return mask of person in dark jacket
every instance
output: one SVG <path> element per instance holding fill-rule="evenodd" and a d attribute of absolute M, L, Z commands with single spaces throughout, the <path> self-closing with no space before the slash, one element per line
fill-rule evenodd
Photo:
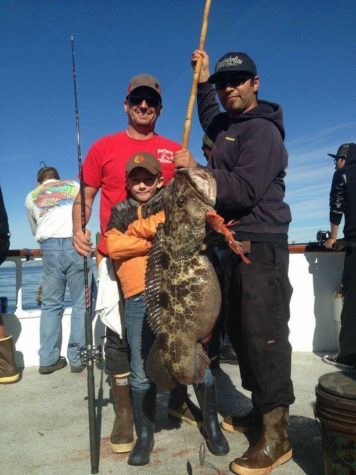
<path fill-rule="evenodd" d="M 252 410 L 244 417 L 226 417 L 221 426 L 231 432 L 244 431 L 257 426 L 262 429 L 260 440 L 230 464 L 230 469 L 235 473 L 267 473 L 291 458 L 292 450 L 287 431 L 289 406 L 295 401 L 291 377 L 291 346 L 288 340 L 289 306 L 292 290 L 288 277 L 289 256 L 287 242 L 288 227 L 291 217 L 289 206 L 284 202 L 287 155 L 283 142 L 285 136 L 280 105 L 258 99 L 259 80 L 255 63 L 247 54 L 238 52 L 227 53 L 217 62 L 214 75 L 209 75 L 209 56 L 202 50 L 193 51 L 192 62 L 194 66 L 198 59 L 202 60 L 197 96 L 199 117 L 203 130 L 215 143 L 208 165 L 217 181 L 217 195 L 216 210 L 227 221 L 235 221 L 233 229 L 245 252 L 249 252 L 251 265 L 247 265 L 229 249 L 223 250 L 224 302 L 230 339 L 237 354 L 243 387 L 252 392 Z M 175 153 L 176 167 L 198 166 L 189 151 L 183 150 Z M 216 99 L 216 93 L 220 101 L 226 112 L 221 112 Z"/>
<path fill-rule="evenodd" d="M 14 349 L 12 336 L 6 336 L 6 332 L 1 313 L 0 314 L 0 384 L 7 384 L 16 382 L 19 380 L 20 376 L 18 369 L 16 366 L 14 358 Z M 5 261 L 9 249 L 10 241 L 10 235 L 7 212 L 4 203 L 2 192 L 0 186 L 0 265 Z"/>
<path fill-rule="evenodd" d="M 345 219 L 343 232 L 346 243 L 343 275 L 342 280 L 343 304 L 341 316 L 341 327 L 339 337 L 339 345 L 340 351 L 336 354 L 327 354 L 322 358 L 326 363 L 334 365 L 339 368 L 348 369 L 356 368 L 356 316 L 355 312 L 356 304 L 356 143 L 347 143 L 340 146 L 336 154 L 329 154 L 335 161 L 336 170 L 333 177 L 330 194 L 330 217 L 331 235 L 324 245 L 329 249 L 333 249 L 338 233 L 339 226 L 343 215 Z"/>

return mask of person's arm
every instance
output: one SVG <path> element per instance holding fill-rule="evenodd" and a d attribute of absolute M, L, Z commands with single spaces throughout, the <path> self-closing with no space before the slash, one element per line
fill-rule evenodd
<path fill-rule="evenodd" d="M 198 83 L 203 83 L 207 82 L 210 76 L 209 59 L 209 57 L 207 53 L 203 50 L 196 49 L 198 50 L 194 50 L 192 54 L 191 63 L 193 70 L 195 70 L 196 65 L 199 60 L 201 61 L 201 65 L 199 74 L 199 78 Z"/>
<path fill-rule="evenodd" d="M 194 70 L 198 60 L 201 60 L 201 66 L 198 83 L 197 98 L 199 120 L 203 129 L 210 138 L 215 141 L 217 134 L 221 131 L 220 123 L 224 116 L 221 112 L 217 101 L 215 87 L 211 84 L 207 82 L 210 76 L 209 65 L 209 56 L 204 50 L 195 50 L 192 54 L 191 64 Z M 197 163 L 193 156 L 189 150 L 182 149 L 174 153 L 175 164 L 176 168 L 192 168 L 197 166 Z"/>
<path fill-rule="evenodd" d="M 325 241 L 324 246 L 329 249 L 333 249 L 333 247 L 337 239 L 339 225 L 332 223 L 330 223 L 331 235 L 329 239 Z"/>
<path fill-rule="evenodd" d="M 32 201 L 30 193 L 26 198 L 25 204 L 26 212 L 31 231 L 34 237 L 36 234 L 37 227 L 37 223 L 34 218 L 32 211 Z"/>
<path fill-rule="evenodd" d="M 144 219 L 139 219 L 135 221 L 129 225 L 126 233 L 129 235 L 134 236 L 138 238 L 149 239 L 153 239 L 156 233 L 157 226 L 165 221 L 165 216 L 164 211 L 161 211 Z"/>
<path fill-rule="evenodd" d="M 104 234 L 105 243 L 109 257 L 115 260 L 136 257 L 146 255 L 151 245 L 150 241 L 146 239 L 137 237 L 120 232 L 117 228 L 112 228 Z"/>
<path fill-rule="evenodd" d="M 325 240 L 324 246 L 329 249 L 332 249 L 337 239 L 338 231 L 339 226 L 345 209 L 346 199 L 346 178 L 344 173 L 342 169 L 338 169 L 334 174 L 332 182 L 329 201 L 330 213 L 329 212 L 330 220 L 331 236 L 326 242 Z"/>
<path fill-rule="evenodd" d="M 216 91 L 214 86 L 207 82 L 210 76 L 209 65 L 209 56 L 205 51 L 195 50 L 192 55 L 192 65 L 194 68 L 199 56 L 202 60 L 202 64 L 200 72 L 197 94 L 197 101 L 199 121 L 206 134 L 215 142 L 217 136 L 222 129 L 224 123 L 228 120 L 226 113 L 221 112 L 216 96 Z"/>
<path fill-rule="evenodd" d="M 90 237 L 90 232 L 87 228 L 84 235 L 82 229 L 81 206 L 81 196 L 80 192 L 79 192 L 74 202 L 73 207 L 72 217 L 73 221 L 73 245 L 75 249 L 80 255 L 85 256 L 90 254 L 92 246 L 92 243 Z M 95 188 L 87 186 L 84 187 L 85 201 L 85 215 L 86 225 L 89 221 L 91 216 L 91 212 L 95 197 L 98 190 Z"/>

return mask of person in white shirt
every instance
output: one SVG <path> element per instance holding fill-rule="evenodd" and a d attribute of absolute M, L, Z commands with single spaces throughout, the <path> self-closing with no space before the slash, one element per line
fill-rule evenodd
<path fill-rule="evenodd" d="M 45 166 L 38 171 L 37 178 L 38 186 L 27 195 L 25 204 L 31 230 L 41 248 L 43 267 L 42 298 L 40 329 L 40 346 L 39 355 L 40 361 L 39 374 L 48 374 L 65 367 L 67 363 L 66 358 L 60 355 L 61 339 L 61 319 L 63 314 L 65 292 L 67 284 L 70 292 L 72 304 L 71 327 L 67 353 L 72 373 L 80 372 L 85 368 L 81 364 L 78 350 L 85 345 L 85 306 L 84 283 L 84 265 L 83 258 L 77 254 L 72 245 L 72 209 L 74 201 L 79 191 L 79 184 L 72 180 L 61 180 L 55 168 Z M 91 259 L 88 259 L 88 284 L 90 289 L 92 278 Z"/>

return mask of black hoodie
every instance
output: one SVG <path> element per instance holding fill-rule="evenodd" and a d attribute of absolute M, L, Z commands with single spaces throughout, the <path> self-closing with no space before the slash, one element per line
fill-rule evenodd
<path fill-rule="evenodd" d="M 261 240 L 286 237 L 291 216 L 289 206 L 284 202 L 285 188 L 284 180 L 288 157 L 283 143 L 284 132 L 281 108 L 276 104 L 265 101 L 258 101 L 257 107 L 231 120 L 226 112 L 221 113 L 215 97 L 215 88 L 208 83 L 200 83 L 198 89 L 198 111 L 201 124 L 205 132 L 215 143 L 208 165 L 212 170 L 217 183 L 217 198 L 216 209 L 227 221 L 232 219 L 240 221 L 236 228 L 236 236 L 241 239 Z"/>

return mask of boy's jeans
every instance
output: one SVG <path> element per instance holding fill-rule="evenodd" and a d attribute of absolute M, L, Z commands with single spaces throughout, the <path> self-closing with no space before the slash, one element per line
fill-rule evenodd
<path fill-rule="evenodd" d="M 148 353 L 155 339 L 154 335 L 148 324 L 145 304 L 144 293 L 141 293 L 125 300 L 125 320 L 126 332 L 131 354 L 131 360 L 130 364 L 131 368 L 130 384 L 133 389 L 143 391 L 148 390 L 151 385 L 145 369 L 145 365 Z"/>
<path fill-rule="evenodd" d="M 67 284 L 70 292 L 72 306 L 71 327 L 67 353 L 67 357 L 71 366 L 80 366 L 81 362 L 76 352 L 85 344 L 85 309 L 83 257 L 79 256 L 73 247 L 71 238 L 51 238 L 40 243 L 42 253 L 43 267 L 42 292 L 42 304 L 40 326 L 40 366 L 48 366 L 54 364 L 60 356 L 61 338 L 61 321 L 64 310 L 64 297 Z M 90 290 L 92 281 L 91 258 L 88 257 L 88 284 Z"/>

